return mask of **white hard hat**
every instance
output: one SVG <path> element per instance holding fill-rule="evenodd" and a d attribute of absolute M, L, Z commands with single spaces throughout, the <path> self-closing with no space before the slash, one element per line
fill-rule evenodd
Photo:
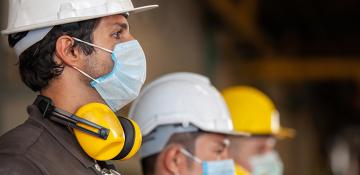
<path fill-rule="evenodd" d="M 107 16 L 129 12 L 138 12 L 148 10 L 159 6 L 157 5 L 152 5 L 134 8 L 131 0 L 9 0 L 9 12 L 7 29 L 3 30 L 1 34 L 9 34 L 32 30 L 63 24 L 87 20 Z"/>
<path fill-rule="evenodd" d="M 215 133 L 237 135 L 249 135 L 244 133 L 234 133 L 231 119 L 223 98 L 215 87 L 212 86 L 208 78 L 198 74 L 190 73 L 174 73 L 163 76 L 146 86 L 131 106 L 129 116 L 138 123 L 143 135 L 143 142 L 140 151 L 141 159 L 155 154 L 161 152 L 173 134 L 180 133 L 204 131 Z"/>
<path fill-rule="evenodd" d="M 154 81 L 145 87 L 138 97 L 134 102 L 131 107 L 129 115 L 138 123 L 144 136 L 148 134 L 157 127 L 164 125 L 182 124 L 183 126 L 187 126 L 191 124 L 203 131 L 227 134 L 233 134 L 233 125 L 227 108 L 222 96 L 215 87 L 211 85 L 208 78 L 194 73 L 172 73 L 164 76 Z"/>

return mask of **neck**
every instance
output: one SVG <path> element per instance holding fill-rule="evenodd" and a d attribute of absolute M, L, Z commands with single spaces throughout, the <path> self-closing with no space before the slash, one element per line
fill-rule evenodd
<path fill-rule="evenodd" d="M 92 102 L 105 103 L 95 89 L 92 88 L 89 83 L 85 83 L 78 78 L 77 73 L 72 70 L 69 70 L 69 68 L 64 68 L 63 74 L 51 81 L 48 87 L 40 92 L 40 94 L 51 98 L 53 102 L 56 107 L 64 110 L 71 113 L 75 113 L 80 107 L 84 105 Z"/>

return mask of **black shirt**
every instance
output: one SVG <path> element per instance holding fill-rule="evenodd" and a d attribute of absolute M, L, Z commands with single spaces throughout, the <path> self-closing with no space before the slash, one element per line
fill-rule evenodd
<path fill-rule="evenodd" d="M 43 118 L 41 113 L 35 105 L 31 105 L 27 109 L 29 117 L 24 123 L 8 132 L 0 137 L 0 174 L 19 175 L 27 174 L 28 175 L 62 175 L 66 174 L 77 175 L 91 175 L 100 174 L 95 167 L 96 162 L 87 155 L 80 147 L 75 137 L 68 128 Z"/>

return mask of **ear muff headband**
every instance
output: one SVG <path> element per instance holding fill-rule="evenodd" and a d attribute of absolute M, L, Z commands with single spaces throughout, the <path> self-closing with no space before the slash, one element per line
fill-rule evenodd
<path fill-rule="evenodd" d="M 120 153 L 115 157 L 114 156 L 113 160 L 120 160 L 126 157 L 130 152 L 133 148 L 135 140 L 135 129 L 131 121 L 128 119 L 124 117 L 120 117 L 118 118 L 123 128 L 125 137 L 125 141 L 124 146 Z"/>

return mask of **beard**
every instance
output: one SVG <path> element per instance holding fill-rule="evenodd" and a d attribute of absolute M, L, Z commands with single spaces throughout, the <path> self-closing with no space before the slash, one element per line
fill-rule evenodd
<path fill-rule="evenodd" d="M 85 61 L 84 71 L 93 78 L 96 79 L 107 74 L 111 72 L 113 68 L 113 64 L 114 64 L 111 58 L 111 56 L 105 55 L 110 58 L 100 58 L 100 57 L 95 51 L 94 53 L 88 56 Z M 81 81 L 85 81 L 84 80 L 89 83 L 90 83 L 91 79 L 89 81 L 89 78 L 82 76 Z"/>

